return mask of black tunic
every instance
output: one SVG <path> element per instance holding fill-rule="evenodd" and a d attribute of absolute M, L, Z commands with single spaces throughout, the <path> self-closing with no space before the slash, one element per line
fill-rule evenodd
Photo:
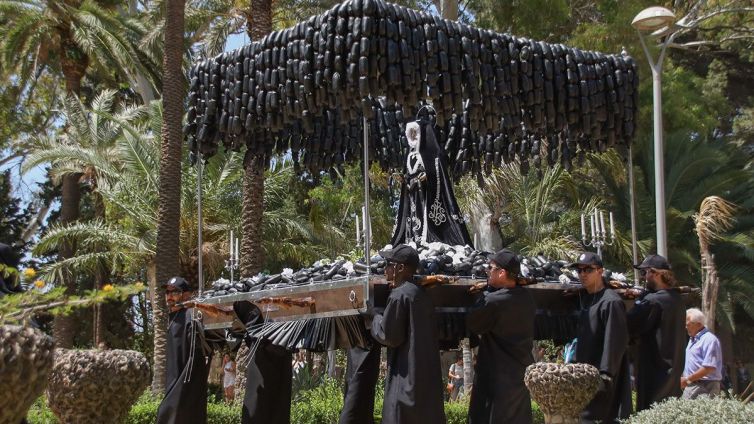
<path fill-rule="evenodd" d="M 592 295 L 585 293 L 581 293 L 581 310 L 578 329 L 578 340 L 576 350 L 576 362 L 592 364 L 601 374 L 605 374 L 611 378 L 611 382 L 600 389 L 593 399 L 582 413 L 582 422 L 596 422 L 611 423 L 629 416 L 631 411 L 630 377 L 627 356 L 628 338 L 625 307 L 621 298 L 612 290 L 605 289 Z"/>
<path fill-rule="evenodd" d="M 649 293 L 639 300 L 627 315 L 628 326 L 631 337 L 638 339 L 637 402 L 637 411 L 648 409 L 652 403 L 661 401 L 669 397 L 679 397 L 681 393 L 679 381 L 683 371 L 686 339 L 685 324 L 685 307 L 679 291 L 673 290 L 661 290 Z"/>
<path fill-rule="evenodd" d="M 290 424 L 291 395 L 292 391 L 292 355 L 287 349 L 271 344 L 268 340 L 246 337 L 245 341 L 253 353 L 253 357 L 247 367 L 246 374 L 246 387 L 242 410 L 242 424 Z M 264 322 L 261 312 L 257 306 L 249 302 L 234 302 L 234 310 L 247 329 Z"/>
<path fill-rule="evenodd" d="M 211 357 L 211 352 L 204 342 L 203 326 L 192 318 L 195 312 L 191 309 L 182 309 L 176 312 L 170 313 L 167 344 L 167 389 L 166 394 L 159 407 L 157 414 L 157 424 L 199 424 L 207 422 L 207 395 L 209 364 Z M 193 361 L 191 356 L 193 351 Z"/>
<path fill-rule="evenodd" d="M 445 423 L 442 380 L 439 352 L 434 319 L 434 307 L 431 299 L 424 289 L 410 282 L 406 282 L 391 291 L 383 314 L 376 315 L 372 323 L 372 334 L 377 341 L 388 347 L 387 360 L 388 369 L 385 385 L 382 422 L 392 424 L 433 423 Z"/>
<path fill-rule="evenodd" d="M 485 293 L 477 308 L 467 315 L 467 327 L 471 332 L 480 336 L 474 382 L 469 409 L 469 424 L 524 423 L 532 423 L 530 394 L 524 384 L 524 374 L 527 366 L 533 363 L 532 352 L 534 331 L 535 303 L 527 290 L 519 286 L 509 289 L 501 289 Z"/>
<path fill-rule="evenodd" d="M 348 350 L 347 357 L 347 367 L 344 392 L 344 405 L 339 420 L 339 424 L 368 424 L 374 422 L 374 402 L 376 385 L 378 380 L 381 348 L 379 344 L 375 343 L 369 348 L 354 347 Z"/>

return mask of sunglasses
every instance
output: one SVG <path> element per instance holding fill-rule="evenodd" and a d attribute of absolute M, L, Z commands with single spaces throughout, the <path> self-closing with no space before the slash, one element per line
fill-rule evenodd
<path fill-rule="evenodd" d="M 581 267 L 576 270 L 578 274 L 590 274 L 596 270 L 596 268 L 590 267 Z"/>
<path fill-rule="evenodd" d="M 168 296 L 175 295 L 182 295 L 183 293 L 183 291 L 181 290 L 177 290 L 173 289 L 175 290 L 166 290 L 165 294 Z"/>
<path fill-rule="evenodd" d="M 645 276 L 650 273 L 654 273 L 655 271 L 653 269 L 649 268 L 650 269 L 644 269 L 640 270 L 640 274 L 641 276 Z"/>

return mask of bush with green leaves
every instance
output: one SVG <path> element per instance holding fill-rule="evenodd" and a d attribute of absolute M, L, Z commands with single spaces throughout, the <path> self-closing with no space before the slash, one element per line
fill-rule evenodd
<path fill-rule="evenodd" d="M 754 422 L 754 404 L 745 404 L 738 400 L 719 397 L 714 398 L 703 397 L 692 400 L 680 399 L 669 399 L 654 405 L 649 409 L 638 413 L 623 422 L 627 424 L 694 424 L 698 423 L 711 424 L 748 424 Z"/>

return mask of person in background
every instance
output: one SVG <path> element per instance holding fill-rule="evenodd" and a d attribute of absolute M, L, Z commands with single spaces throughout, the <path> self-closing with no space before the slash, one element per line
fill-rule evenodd
<path fill-rule="evenodd" d="M 662 255 L 648 255 L 637 268 L 646 282 L 647 293 L 636 301 L 634 306 L 627 315 L 629 335 L 638 342 L 637 405 L 637 411 L 648 409 L 650 405 L 670 397 L 678 397 L 682 394 L 678 382 L 683 370 L 684 350 L 686 339 L 684 328 L 685 308 L 681 295 L 675 288 L 677 284 L 669 263 Z"/>
<path fill-rule="evenodd" d="M 746 390 L 751 382 L 751 376 L 747 368 L 746 368 L 741 360 L 738 360 L 736 364 L 737 386 L 737 394 L 743 394 Z"/>
<path fill-rule="evenodd" d="M 536 306 L 528 290 L 519 285 L 520 279 L 520 264 L 515 253 L 506 248 L 489 257 L 488 282 L 486 292 L 474 309 L 467 315 L 466 326 L 471 333 L 479 336 L 479 351 L 469 409 L 469 424 L 494 424 L 498 423 L 527 424 L 532 422 L 531 403 L 530 395 L 524 383 L 524 375 L 527 366 L 533 363 L 532 354 Z"/>
<path fill-rule="evenodd" d="M 577 261 L 569 265 L 577 269 L 580 281 L 587 293 L 580 295 L 581 310 L 578 324 L 575 362 L 592 364 L 600 371 L 600 385 L 596 395 L 581 414 L 582 422 L 587 423 L 599 422 L 606 423 L 614 423 L 629 416 L 631 412 L 631 398 L 630 379 L 627 353 L 628 337 L 625 306 L 621 297 L 611 289 L 606 288 L 603 276 L 603 263 L 599 256 L 591 252 L 585 252 L 580 255 Z"/>
<path fill-rule="evenodd" d="M 464 383 L 464 377 L 463 360 L 462 356 L 458 355 L 455 362 L 450 366 L 448 374 L 448 380 L 452 386 L 450 394 L 450 400 L 453 401 L 457 400 L 462 392 Z"/>
<path fill-rule="evenodd" d="M 223 358 L 223 385 L 226 402 L 232 402 L 234 398 L 234 389 L 236 377 L 236 365 L 227 352 Z"/>
<path fill-rule="evenodd" d="M 721 347 L 718 338 L 705 327 L 705 316 L 703 312 L 696 308 L 686 310 L 686 328 L 690 338 L 685 353 L 685 366 L 683 374 L 680 380 L 680 386 L 683 390 L 682 399 L 694 399 L 702 395 L 713 396 L 720 394 L 723 368 Z"/>

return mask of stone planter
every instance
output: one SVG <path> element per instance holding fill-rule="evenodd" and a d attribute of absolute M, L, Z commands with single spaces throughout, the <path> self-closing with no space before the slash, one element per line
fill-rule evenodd
<path fill-rule="evenodd" d="M 579 415 L 596 393 L 599 386 L 600 377 L 598 371 L 594 366 L 587 364 L 563 364 L 540 362 L 531 365 L 527 368 L 524 381 L 531 394 L 532 399 L 536 401 L 544 414 L 546 424 L 568 424 L 580 422 Z"/>
<path fill-rule="evenodd" d="M 124 419 L 132 405 L 140 396 L 150 380 L 151 372 L 146 358 L 140 352 L 125 350 L 71 350 L 57 349 L 55 363 L 49 381 L 47 392 L 48 404 L 62 424 L 118 423 Z"/>
<path fill-rule="evenodd" d="M 53 362 L 54 347 L 52 339 L 40 331 L 30 327 L 11 325 L 1 325 L 0 330 L 0 394 L 0 424 L 17 424 L 25 417 L 28 410 L 34 401 L 44 390 Z"/>

